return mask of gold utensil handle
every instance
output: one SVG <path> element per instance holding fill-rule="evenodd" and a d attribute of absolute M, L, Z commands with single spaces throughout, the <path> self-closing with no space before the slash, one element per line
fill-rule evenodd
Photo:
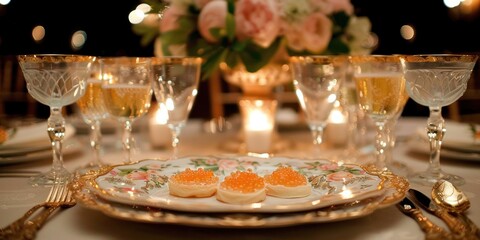
<path fill-rule="evenodd" d="M 457 213 L 456 215 L 464 222 L 468 229 L 467 230 L 468 236 L 469 234 L 469 239 L 473 239 L 480 240 L 480 232 L 477 225 L 469 218 L 464 214 L 462 213 Z"/>
<path fill-rule="evenodd" d="M 45 203 L 41 203 L 43 204 L 38 204 L 33 207 L 26 212 L 23 216 L 16 220 L 6 227 L 1 229 L 0 232 L 0 238 L 3 239 L 9 239 L 9 236 L 13 236 L 19 233 L 20 231 L 23 227 L 26 220 L 35 212 L 39 209 L 45 206 Z"/>
<path fill-rule="evenodd" d="M 426 239 L 451 239 L 451 234 L 445 231 L 441 228 L 432 222 L 427 218 L 423 215 L 421 211 L 417 209 L 414 209 L 410 210 L 410 216 L 416 220 L 420 227 L 426 234 Z"/>
<path fill-rule="evenodd" d="M 465 235 L 467 232 L 467 226 L 458 218 L 452 215 L 446 211 L 442 209 L 438 209 L 434 211 L 435 215 L 442 219 L 453 232 L 458 235 Z"/>
<path fill-rule="evenodd" d="M 43 212 L 42 213 L 42 214 L 30 221 L 28 221 L 24 224 L 24 228 L 22 230 L 21 234 L 20 234 L 25 240 L 34 239 L 38 231 L 44 224 L 52 213 L 62 205 L 54 205 L 56 206 L 51 206 L 47 208 L 47 211 Z"/>

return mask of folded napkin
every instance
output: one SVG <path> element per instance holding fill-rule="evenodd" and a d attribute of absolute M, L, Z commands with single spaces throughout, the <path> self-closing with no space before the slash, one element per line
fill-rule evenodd
<path fill-rule="evenodd" d="M 47 131 L 47 122 L 45 121 L 39 123 L 23 126 L 13 129 L 7 129 L 6 132 L 8 136 L 6 140 L 0 144 L 0 155 L 4 151 L 12 149 L 17 149 L 37 147 L 47 147 L 51 146 Z M 67 124 L 65 131 L 65 139 L 66 139 L 74 135 L 76 130 L 73 126 Z"/>

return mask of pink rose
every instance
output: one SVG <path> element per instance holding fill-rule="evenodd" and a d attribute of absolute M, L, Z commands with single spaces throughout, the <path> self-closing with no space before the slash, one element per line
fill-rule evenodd
<path fill-rule="evenodd" d="M 211 158 L 205 160 L 205 164 L 209 165 L 213 165 L 217 164 L 217 159 Z"/>
<path fill-rule="evenodd" d="M 218 40 L 211 34 L 210 30 L 215 28 L 219 28 L 221 29 L 225 28 L 227 12 L 227 1 L 212 1 L 207 3 L 201 11 L 199 15 L 198 22 L 198 28 L 200 33 L 205 40 L 209 42 L 217 42 Z"/>
<path fill-rule="evenodd" d="M 310 0 L 312 7 L 319 9 L 321 9 L 321 12 L 327 15 L 334 13 L 343 11 L 349 15 L 353 15 L 354 8 L 350 1 L 351 0 Z"/>
<path fill-rule="evenodd" d="M 180 16 L 184 15 L 184 13 L 183 9 L 175 5 L 173 5 L 169 7 L 163 12 L 163 15 L 160 20 L 160 31 L 161 33 L 177 29 L 179 26 L 177 22 Z"/>
<path fill-rule="evenodd" d="M 236 31 L 236 35 L 240 40 L 250 38 L 258 45 L 264 47 L 268 47 L 278 35 L 280 28 L 280 18 L 276 3 L 274 0 L 238 0 L 236 3 L 235 13 Z"/>
<path fill-rule="evenodd" d="M 302 34 L 302 26 L 298 24 L 285 24 L 283 28 L 285 38 L 286 38 L 288 48 L 289 48 L 295 51 L 303 51 L 304 49 Z"/>
<path fill-rule="evenodd" d="M 320 169 L 323 170 L 336 170 L 338 168 L 338 164 L 336 163 L 329 163 L 331 164 L 327 164 L 321 165 Z"/>
<path fill-rule="evenodd" d="M 128 179 L 137 180 L 147 180 L 148 178 L 148 174 L 147 172 L 139 171 L 134 171 L 132 172 L 126 176 Z"/>
<path fill-rule="evenodd" d="M 328 17 L 324 14 L 320 13 L 315 13 L 305 17 L 302 22 L 296 22 L 292 23 L 284 22 L 282 24 L 282 31 L 287 41 L 287 47 L 295 51 L 302 51 L 306 50 L 315 53 L 320 53 L 327 48 L 332 36 L 332 23 Z"/>
<path fill-rule="evenodd" d="M 353 178 L 353 174 L 352 174 L 348 172 L 342 171 L 338 171 L 340 172 L 335 172 L 327 175 L 327 180 L 330 181 L 342 181 L 347 180 Z"/>
<path fill-rule="evenodd" d="M 208 3 L 212 1 L 213 0 L 194 0 L 196 6 L 200 9 L 201 9 L 208 4 Z"/>
<path fill-rule="evenodd" d="M 238 162 L 236 160 L 222 159 L 220 160 L 219 160 L 217 164 L 219 168 L 219 170 L 227 170 L 227 171 L 235 169 L 239 166 Z"/>
<path fill-rule="evenodd" d="M 332 36 L 332 23 L 329 18 L 325 15 L 320 13 L 316 13 L 311 15 L 307 16 L 303 23 L 303 27 L 302 36 L 305 48 L 310 52 L 319 53 L 323 51 L 327 48 Z"/>

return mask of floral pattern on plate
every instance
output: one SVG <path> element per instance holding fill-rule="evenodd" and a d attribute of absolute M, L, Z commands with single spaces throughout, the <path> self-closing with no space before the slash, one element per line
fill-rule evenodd
<path fill-rule="evenodd" d="M 275 157 L 266 159 L 249 156 L 192 156 L 174 160 L 147 159 L 134 163 L 115 166 L 99 174 L 89 182 L 92 190 L 101 197 L 111 201 L 128 204 L 149 206 L 182 211 L 205 212 L 287 212 L 307 210 L 359 200 L 366 198 L 382 195 L 385 190 L 383 184 L 385 179 L 381 176 L 369 173 L 361 166 L 349 164 L 342 165 L 326 160 L 311 160 L 279 157 Z M 203 198 L 182 198 L 173 196 L 169 194 L 167 182 L 168 177 L 187 168 L 195 169 L 202 168 L 214 171 L 221 181 L 233 171 L 251 169 L 261 176 L 268 174 L 275 170 L 280 165 L 288 165 L 296 169 L 307 177 L 312 188 L 312 194 L 304 198 L 285 199 L 268 196 L 266 200 L 259 203 L 240 205 L 230 204 L 217 201 L 215 197 Z"/>

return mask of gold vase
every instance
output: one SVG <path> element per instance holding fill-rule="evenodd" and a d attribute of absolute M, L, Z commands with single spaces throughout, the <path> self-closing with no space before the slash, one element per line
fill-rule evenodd
<path fill-rule="evenodd" d="M 221 64 L 220 68 L 223 76 L 226 81 L 231 84 L 241 88 L 244 96 L 253 97 L 272 97 L 274 87 L 282 85 L 292 81 L 292 78 L 288 63 L 281 61 L 275 61 L 266 65 L 257 71 L 255 72 L 248 72 L 243 64 L 239 64 L 233 68 L 229 68 L 225 63 Z"/>

